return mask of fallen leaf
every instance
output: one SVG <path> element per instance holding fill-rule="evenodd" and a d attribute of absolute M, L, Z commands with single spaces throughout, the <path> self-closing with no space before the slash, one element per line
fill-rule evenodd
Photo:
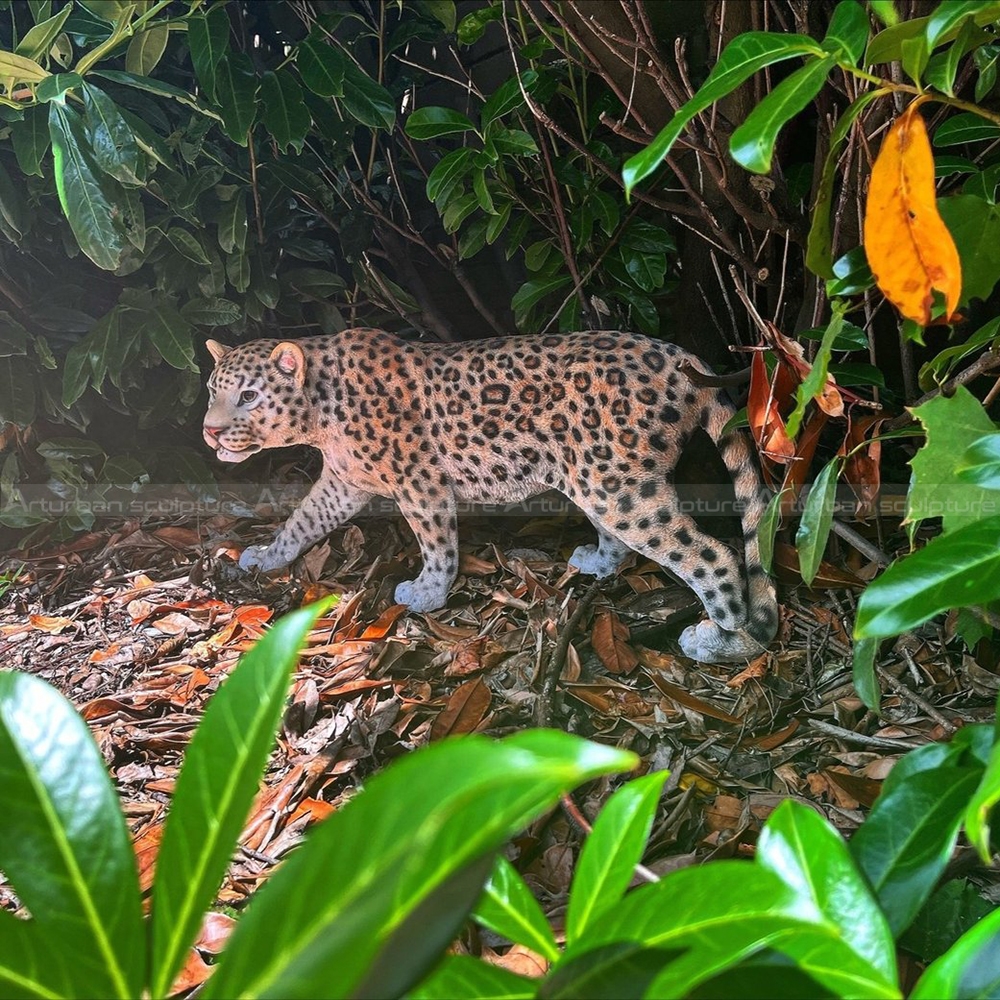
<path fill-rule="evenodd" d="M 763 352 L 759 351 L 754 353 L 751 364 L 751 379 L 747 407 L 748 419 L 753 436 L 762 456 L 776 463 L 785 464 L 795 456 L 795 445 L 786 432 L 784 419 L 781 414 L 779 404 L 788 405 L 795 386 L 795 380 L 780 361 L 775 366 L 773 383 L 767 372 Z"/>
<path fill-rule="evenodd" d="M 602 612 L 596 616 L 591 637 L 592 646 L 608 672 L 614 674 L 630 673 L 636 667 L 639 661 L 635 652 L 628 644 L 630 633 L 626 625 L 612 612 Z"/>
<path fill-rule="evenodd" d="M 70 619 L 65 617 L 33 614 L 29 616 L 29 622 L 34 629 L 51 634 L 56 634 L 68 629 L 77 627 L 77 623 Z"/>
<path fill-rule="evenodd" d="M 451 695 L 445 708 L 435 719 L 431 731 L 431 740 L 438 740 L 450 735 L 472 733 L 483 721 L 491 704 L 491 692 L 479 677 L 461 684 Z"/>
<path fill-rule="evenodd" d="M 766 676 L 768 671 L 768 658 L 767 654 L 763 654 L 752 662 L 743 670 L 726 682 L 726 686 L 732 688 L 737 688 L 741 687 L 750 680 L 756 679 L 760 679 Z"/>
<path fill-rule="evenodd" d="M 924 98 L 913 101 L 894 123 L 886 136 L 872 169 L 864 217 L 864 244 L 868 262 L 880 290 L 902 315 L 925 327 L 932 322 L 933 289 L 944 295 L 946 320 L 955 313 L 961 292 L 961 266 L 956 246 L 937 209 L 935 186 L 935 166 L 925 124 L 918 107 Z"/>

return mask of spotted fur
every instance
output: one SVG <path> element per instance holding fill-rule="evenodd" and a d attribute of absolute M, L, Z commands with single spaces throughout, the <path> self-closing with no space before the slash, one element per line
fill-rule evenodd
<path fill-rule="evenodd" d="M 270 545 L 247 548 L 239 562 L 244 568 L 279 569 L 355 514 L 375 495 L 394 498 L 418 539 L 424 565 L 416 579 L 398 584 L 395 599 L 418 612 L 443 607 L 458 570 L 456 502 L 516 502 L 550 489 L 561 491 L 581 508 L 598 530 L 598 544 L 578 547 L 568 561 L 582 572 L 605 578 L 632 549 L 667 567 L 697 593 L 711 619 L 686 629 L 679 640 L 686 654 L 704 661 L 740 660 L 758 653 L 775 635 L 778 619 L 774 589 L 760 564 L 757 531 L 763 509 L 758 478 L 748 444 L 739 433 L 721 434 L 734 410 L 722 391 L 695 386 L 677 366 L 687 355 L 676 346 L 623 332 L 482 340 L 458 345 L 409 343 L 381 330 L 358 329 L 290 342 L 258 340 L 233 349 L 210 340 L 208 346 L 217 364 L 209 379 L 210 405 L 204 421 L 204 439 L 223 461 L 237 462 L 265 448 L 305 443 L 321 451 L 325 466 L 313 488 Z M 718 444 L 743 512 L 744 560 L 680 512 L 672 474 L 683 446 L 699 426 Z"/>

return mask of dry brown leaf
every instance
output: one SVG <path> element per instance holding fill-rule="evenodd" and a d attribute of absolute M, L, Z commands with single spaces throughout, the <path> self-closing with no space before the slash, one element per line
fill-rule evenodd
<path fill-rule="evenodd" d="M 607 671 L 613 674 L 629 673 L 636 667 L 639 661 L 635 652 L 628 644 L 629 630 L 614 612 L 602 612 L 596 616 L 591 637 L 592 646 Z"/>
<path fill-rule="evenodd" d="M 775 367 L 774 383 L 769 377 L 762 352 L 757 351 L 753 356 L 751 364 L 751 379 L 747 407 L 748 420 L 755 441 L 762 456 L 776 463 L 785 464 L 795 456 L 795 444 L 786 433 L 785 424 L 779 408 L 781 402 L 787 402 L 794 388 L 794 380 L 787 373 L 787 368 L 779 362 Z"/>
<path fill-rule="evenodd" d="M 471 733 L 483 722 L 490 707 L 491 695 L 489 690 L 479 677 L 459 686 L 451 696 L 446 707 L 433 722 L 430 739 L 437 740 L 449 735 Z"/>
<path fill-rule="evenodd" d="M 750 680 L 755 679 L 760 679 L 766 676 L 768 671 L 768 655 L 765 653 L 753 661 L 744 669 L 727 682 L 726 686 L 732 688 L 737 688 L 741 687 Z"/>
<path fill-rule="evenodd" d="M 33 614 L 29 616 L 29 622 L 34 629 L 51 634 L 56 634 L 68 629 L 73 629 L 77 627 L 77 623 L 66 617 Z"/>
<path fill-rule="evenodd" d="M 379 640 L 384 638 L 391 630 L 397 620 L 407 613 L 407 605 L 396 605 L 391 606 L 379 616 L 377 620 L 365 628 L 360 636 L 361 640 Z"/>
<path fill-rule="evenodd" d="M 864 244 L 868 262 L 880 290 L 902 315 L 923 326 L 931 324 L 934 288 L 945 296 L 945 319 L 955 314 L 961 291 L 961 267 L 957 248 L 937 209 L 935 186 L 935 166 L 925 124 L 918 108 L 923 99 L 917 99 L 896 120 L 886 136 L 872 169 L 864 220 Z"/>
<path fill-rule="evenodd" d="M 741 725 L 740 719 L 709 703 L 691 694 L 682 688 L 668 681 L 657 672 L 653 670 L 647 670 L 648 675 L 658 690 L 667 697 L 681 705 L 703 715 L 734 725 Z"/>

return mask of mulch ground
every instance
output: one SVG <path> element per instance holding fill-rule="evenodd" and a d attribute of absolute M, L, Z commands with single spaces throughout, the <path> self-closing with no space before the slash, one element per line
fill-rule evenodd
<path fill-rule="evenodd" d="M 672 639 L 700 610 L 689 591 L 670 582 L 657 564 L 635 559 L 598 588 L 566 570 L 565 556 L 590 534 L 586 526 L 551 517 L 509 522 L 472 517 L 462 521 L 462 571 L 446 610 L 417 616 L 392 603 L 393 586 L 418 568 L 416 545 L 400 519 L 373 519 L 343 528 L 297 563 L 292 574 L 269 578 L 245 575 L 232 563 L 245 543 L 268 541 L 274 527 L 220 517 L 204 523 L 119 523 L 53 549 L 12 553 L 0 570 L 23 569 L 0 602 L 0 666 L 38 674 L 72 700 L 89 724 L 119 790 L 133 834 L 144 884 L 148 886 L 162 827 L 183 754 L 208 699 L 238 659 L 280 613 L 331 592 L 344 596 L 313 632 L 296 674 L 278 743 L 217 903 L 239 909 L 312 822 L 324 818 L 390 760 L 447 735 L 474 732 L 503 735 L 549 715 L 556 726 L 638 752 L 645 768 L 671 771 L 644 864 L 657 873 L 711 858 L 750 854 L 762 822 L 785 797 L 805 801 L 848 835 L 861 820 L 895 761 L 910 748 L 944 738 L 966 723 L 992 719 L 999 683 L 995 651 L 982 643 L 973 656 L 942 626 L 902 637 L 881 653 L 884 696 L 881 717 L 865 709 L 851 685 L 850 629 L 854 589 L 844 584 L 870 574 L 872 566 L 823 566 L 817 590 L 782 586 L 783 623 L 771 651 L 745 667 L 699 665 L 677 654 Z M 517 864 L 558 926 L 581 833 L 577 818 L 560 810 L 516 840 Z M 578 615 L 553 701 L 540 705 L 546 671 L 582 595 L 592 588 L 592 602 Z M 612 788 L 604 781 L 574 796 L 581 817 L 593 817 Z M 222 911 L 206 923 L 202 952 L 217 951 L 232 922 Z M 196 952 L 179 987 L 194 985 L 208 972 Z M 502 959 L 523 972 L 534 959 L 515 950 Z M 0 904 L 17 905 L 0 875 Z M 779 563 L 792 563 L 791 551 L 779 546 Z"/>

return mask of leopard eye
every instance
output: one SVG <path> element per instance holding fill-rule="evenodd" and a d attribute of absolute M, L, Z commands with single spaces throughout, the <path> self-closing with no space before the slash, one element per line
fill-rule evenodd
<path fill-rule="evenodd" d="M 256 390 L 249 389 L 247 390 L 243 390 L 240 394 L 240 403 L 247 404 L 253 403 L 257 399 L 259 394 Z"/>

